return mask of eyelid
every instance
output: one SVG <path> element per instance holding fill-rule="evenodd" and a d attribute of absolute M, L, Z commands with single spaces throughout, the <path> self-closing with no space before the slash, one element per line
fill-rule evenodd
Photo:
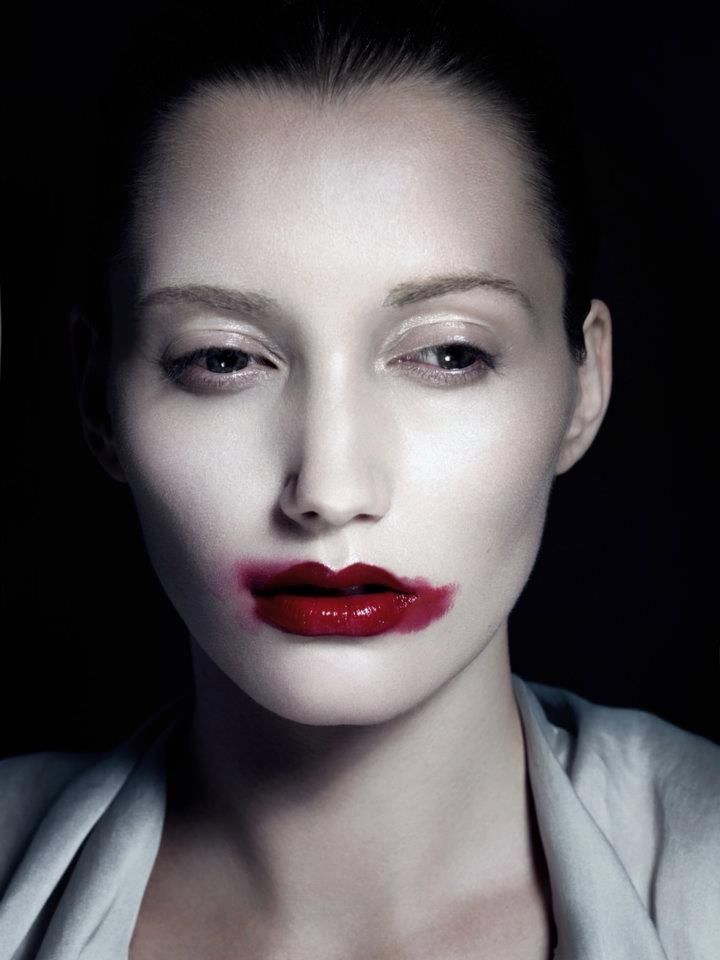
<path fill-rule="evenodd" d="M 211 347 L 215 349 L 230 349 L 253 355 L 266 356 L 275 362 L 284 363 L 282 356 L 272 343 L 255 334 L 245 333 L 239 330 L 232 330 L 225 328 L 203 328 L 196 331 L 186 332 L 173 339 L 167 346 L 163 352 L 164 357 L 170 357 L 189 353 L 205 348 Z"/>
<path fill-rule="evenodd" d="M 461 327 L 468 327 L 488 330 L 491 328 L 485 323 L 454 311 L 439 311 L 431 315 L 427 314 L 414 315 L 407 318 L 394 328 L 391 335 L 392 339 L 401 337 L 415 330 L 421 331 L 438 329 L 440 330 Z"/>
<path fill-rule="evenodd" d="M 394 353 L 398 350 L 405 352 L 419 350 L 425 347 L 441 346 L 447 343 L 462 343 L 484 349 L 490 352 L 496 352 L 499 348 L 493 333 L 486 325 L 461 318 L 454 317 L 450 319 L 419 323 L 411 321 L 403 324 L 400 331 L 395 331 L 390 341 L 384 348 Z"/>

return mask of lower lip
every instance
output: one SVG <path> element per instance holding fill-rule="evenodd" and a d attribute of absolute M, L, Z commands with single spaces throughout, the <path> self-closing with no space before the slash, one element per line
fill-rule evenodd
<path fill-rule="evenodd" d="M 430 623 L 444 614 L 450 606 L 452 592 L 447 588 L 432 589 L 416 594 L 391 591 L 340 596 L 300 595 L 280 592 L 272 595 L 255 595 L 255 614 L 260 620 L 290 633 L 306 636 L 341 635 L 360 637 L 377 635 L 393 630 L 400 632 L 413 632 L 423 629 Z"/>

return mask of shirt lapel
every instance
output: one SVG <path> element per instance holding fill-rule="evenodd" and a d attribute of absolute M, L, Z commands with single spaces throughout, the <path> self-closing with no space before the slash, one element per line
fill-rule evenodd
<path fill-rule="evenodd" d="M 578 795 L 559 754 L 554 751 L 560 731 L 548 719 L 537 696 L 523 679 L 513 674 L 513 685 L 524 730 L 529 777 L 540 835 L 548 867 L 558 941 L 554 960 L 668 960 L 656 930 L 621 861 Z"/>

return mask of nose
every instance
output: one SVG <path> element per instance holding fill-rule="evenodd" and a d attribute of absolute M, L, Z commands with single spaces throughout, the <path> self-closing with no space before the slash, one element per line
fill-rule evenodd
<path fill-rule="evenodd" d="M 387 464 L 383 451 L 387 449 L 387 431 L 384 436 L 379 413 L 367 396 L 349 390 L 329 389 L 327 384 L 307 400 L 298 419 L 299 429 L 298 458 L 282 490 L 279 505 L 282 512 L 305 530 L 316 532 L 320 529 L 341 527 L 356 519 L 366 521 L 380 519 L 388 510 L 390 499 Z"/>

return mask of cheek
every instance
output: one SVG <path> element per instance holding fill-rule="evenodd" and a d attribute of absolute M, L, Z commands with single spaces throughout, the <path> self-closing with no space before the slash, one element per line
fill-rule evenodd
<path fill-rule="evenodd" d="M 117 449 L 135 503 L 148 551 L 161 582 L 179 610 L 210 604 L 220 588 L 216 581 L 218 558 L 256 540 L 270 513 L 268 502 L 277 477 L 278 448 L 271 443 L 271 435 L 257 415 L 227 416 L 227 399 L 199 398 L 176 391 L 159 397 L 155 389 L 144 384 L 142 376 L 127 375 L 119 392 L 114 419 Z"/>
<path fill-rule="evenodd" d="M 567 422 L 566 393 L 562 385 L 540 370 L 520 383 L 519 378 L 500 387 L 482 388 L 452 409 L 446 406 L 441 416 L 428 418 L 407 443 L 413 446 L 414 474 L 421 479 L 425 491 L 445 492 L 454 500 L 457 510 L 504 524 L 510 512 L 531 510 L 544 499 L 547 486 L 552 482 L 555 465 Z"/>
<path fill-rule="evenodd" d="M 467 404 L 451 419 L 424 431 L 422 443 L 415 441 L 411 458 L 414 468 L 408 471 L 412 500 L 422 525 L 422 539 L 433 544 L 433 552 L 447 550 L 444 562 L 466 583 L 472 579 L 475 601 L 495 603 L 500 596 L 511 605 L 530 572 L 540 545 L 557 460 L 568 419 L 567 395 L 561 382 L 548 377 L 547 373 L 526 381 L 522 388 L 508 385 L 505 393 L 485 394 L 480 390 L 472 404 Z"/>
<path fill-rule="evenodd" d="M 383 460 L 391 491 L 387 512 L 370 533 L 358 527 L 355 545 L 407 576 L 428 575 L 465 585 L 463 603 L 504 614 L 526 581 L 538 550 L 559 447 L 564 432 L 566 403 L 561 383 L 545 369 L 497 384 L 456 391 L 456 395 L 420 393 L 414 386 L 389 396 L 384 414 L 387 440 L 371 447 Z M 237 397 L 201 398 L 165 387 L 161 393 L 130 365 L 123 378 L 114 415 L 118 452 L 132 490 L 149 555 L 167 593 L 184 616 L 212 615 L 213 603 L 227 593 L 224 568 L 244 554 L 283 554 L 289 538 L 273 521 L 288 462 L 281 404 L 274 406 L 252 389 Z"/>

